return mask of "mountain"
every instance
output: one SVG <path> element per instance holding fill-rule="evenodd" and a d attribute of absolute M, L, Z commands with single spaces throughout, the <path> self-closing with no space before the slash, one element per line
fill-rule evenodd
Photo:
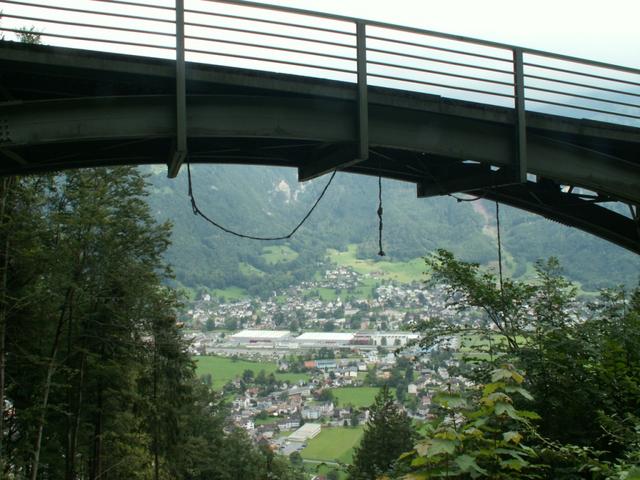
<path fill-rule="evenodd" d="M 173 264 L 177 283 L 192 290 L 220 289 L 235 286 L 254 294 L 263 294 L 312 277 L 326 260 L 327 249 L 346 250 L 349 245 L 357 244 L 357 257 L 378 260 L 378 178 L 338 173 L 323 199 L 306 222 L 291 239 L 274 242 L 263 242 L 233 237 L 192 214 L 185 166 L 177 179 L 167 179 L 165 167 L 149 167 L 150 203 L 158 219 L 171 221 L 174 225 L 173 244 L 169 251 L 169 261 Z M 299 184 L 295 170 L 275 167 L 219 166 L 192 166 L 193 189 L 199 208 L 208 216 L 228 229 L 255 236 L 284 236 L 292 230 L 312 206 L 330 176 Z M 414 185 L 388 180 L 382 180 L 384 213 L 383 247 L 386 254 L 385 260 L 404 261 L 425 256 L 436 248 L 447 248 L 466 260 L 486 264 L 496 261 L 497 251 L 494 203 L 486 201 L 460 202 L 450 197 L 417 199 Z M 516 277 L 530 273 L 533 261 L 554 256 L 559 258 L 568 276 L 588 290 L 624 283 L 631 285 L 639 282 L 640 260 L 636 255 L 585 233 L 519 210 L 501 205 L 501 234 L 506 270 Z"/>

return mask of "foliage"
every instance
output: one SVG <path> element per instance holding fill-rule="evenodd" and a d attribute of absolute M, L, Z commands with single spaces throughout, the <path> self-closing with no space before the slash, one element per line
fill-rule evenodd
<path fill-rule="evenodd" d="M 527 399 L 533 398 L 522 386 L 524 377 L 509 366 L 492 371 L 492 382 L 484 386 L 479 396 L 474 391 L 469 395 L 449 389 L 436 395 L 434 401 L 445 414 L 431 429 L 426 439 L 420 440 L 411 451 L 403 454 L 401 463 L 395 470 L 401 471 L 408 465 L 409 472 L 401 478 L 409 480 L 440 478 L 463 479 L 472 478 L 509 479 L 539 478 L 540 466 L 535 463 L 536 451 L 525 444 L 533 425 L 529 422 L 538 418 L 536 413 L 515 408 L 512 397 L 518 395 Z"/>
<path fill-rule="evenodd" d="M 162 168 L 156 168 L 151 179 L 154 186 L 150 200 L 160 219 L 170 219 L 175 222 L 175 246 L 169 249 L 168 258 L 176 267 L 176 276 L 181 284 L 195 290 L 234 286 L 243 288 L 249 295 L 266 297 L 274 291 L 311 279 L 325 261 L 351 266 L 363 272 L 382 271 L 385 278 L 406 282 L 424 278 L 419 258 L 439 245 L 447 245 L 460 258 L 485 264 L 495 260 L 494 240 L 483 232 L 483 228 L 493 226 L 493 214 L 487 212 L 492 205 L 483 202 L 457 202 L 450 198 L 417 199 L 409 184 L 384 179 L 385 201 L 385 231 L 394 233 L 385 236 L 387 258 L 377 262 L 377 241 L 372 233 L 376 227 L 376 180 L 363 176 L 338 174 L 325 198 L 302 229 L 291 240 L 268 245 L 268 251 L 287 251 L 286 261 L 269 261 L 263 243 L 236 239 L 214 229 L 184 211 L 189 206 L 178 200 L 184 193 L 185 179 L 168 180 Z M 306 211 L 326 179 L 298 184 L 294 169 L 220 165 L 194 167 L 196 196 L 202 207 L 211 206 L 217 220 L 242 231 L 265 234 L 284 231 Z M 572 278 L 591 288 L 622 282 L 635 282 L 640 264 L 632 254 L 587 234 L 516 209 L 504 208 L 501 220 L 503 242 L 516 271 L 527 272 L 536 259 L 554 253 L 569 267 Z M 358 287 L 359 295 L 370 296 L 370 288 Z M 277 188 L 284 181 L 289 188 L 289 196 Z M 241 265 L 251 265 L 248 270 Z"/>
<path fill-rule="evenodd" d="M 379 392 L 369 410 L 370 417 L 366 425 L 362 439 L 354 454 L 353 463 L 349 468 L 349 480 L 373 480 L 388 470 L 401 453 L 405 452 L 412 447 L 414 434 L 411 423 L 406 414 L 398 409 L 390 392 L 388 386 L 384 386 Z"/>
<path fill-rule="evenodd" d="M 626 460 L 635 458 L 633 422 L 630 418 L 640 410 L 640 324 L 636 290 L 629 301 L 624 289 L 605 291 L 587 307 L 576 298 L 576 287 L 564 278 L 556 259 L 536 264 L 537 282 L 528 284 L 508 279 L 500 286 L 495 274 L 480 269 L 478 265 L 459 261 L 448 252 L 440 251 L 426 261 L 433 271 L 432 280 L 442 284 L 449 297 L 451 307 L 464 314 L 464 320 L 453 322 L 433 318 L 418 327 L 425 334 L 421 344 L 426 347 L 445 343 L 453 337 L 481 339 L 470 351 L 466 348 L 458 373 L 467 376 L 475 384 L 489 383 L 491 371 L 508 360 L 526 373 L 526 387 L 533 395 L 533 399 L 513 398 L 514 409 L 531 408 L 541 416 L 537 425 L 540 435 L 529 444 L 539 454 L 539 463 L 546 466 L 548 478 L 574 478 L 582 472 L 590 472 L 603 478 L 613 467 L 626 473 Z"/>
<path fill-rule="evenodd" d="M 136 479 L 226 479 L 301 478 L 286 462 L 271 460 L 254 446 L 245 433 L 226 426 L 227 411 L 220 397 L 195 379 L 195 370 L 175 318 L 180 299 L 164 285 L 171 272 L 162 258 L 169 244 L 170 225 L 156 223 L 146 203 L 146 180 L 135 168 L 119 168 L 73 171 L 63 175 L 2 179 L 0 186 L 0 401 L 0 458 L 2 478 L 86 480 L 127 478 Z"/>

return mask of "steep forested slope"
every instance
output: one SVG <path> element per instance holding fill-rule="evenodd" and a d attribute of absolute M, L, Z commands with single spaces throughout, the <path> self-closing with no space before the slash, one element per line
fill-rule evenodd
<path fill-rule="evenodd" d="M 186 170 L 175 180 L 167 180 L 164 168 L 157 167 L 150 170 L 151 194 L 150 201 L 159 220 L 169 219 L 174 223 L 173 244 L 168 254 L 179 283 L 190 288 L 222 288 L 233 285 L 245 288 L 254 293 L 260 293 L 311 277 L 325 257 L 327 248 L 345 249 L 348 244 L 358 244 L 358 256 L 376 259 L 377 250 L 377 178 L 339 173 L 315 212 L 292 239 L 275 243 L 289 246 L 299 256 L 287 262 L 268 261 L 264 248 L 275 242 L 259 242 L 237 238 L 221 232 L 192 214 L 187 193 Z M 465 260 L 488 263 L 496 260 L 495 205 L 489 202 L 459 202 L 449 197 L 417 199 L 413 185 L 383 179 L 384 221 L 384 248 L 390 260 L 405 260 L 422 256 L 439 247 L 450 249 Z M 300 184 L 293 169 L 234 166 L 194 166 L 193 171 L 194 190 L 201 209 L 225 226 L 252 235 L 285 235 L 296 225 L 317 198 L 328 177 Z M 623 282 L 636 283 L 640 265 L 637 256 L 582 232 L 518 210 L 502 207 L 502 235 L 509 271 L 516 275 L 527 273 L 529 263 L 541 258 L 557 255 L 570 277 L 589 289 Z"/>

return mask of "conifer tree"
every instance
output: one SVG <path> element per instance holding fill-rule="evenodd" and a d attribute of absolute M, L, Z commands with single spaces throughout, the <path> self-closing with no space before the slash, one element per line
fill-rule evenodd
<path fill-rule="evenodd" d="M 349 480 L 374 480 L 389 469 L 399 455 L 411 449 L 413 445 L 414 434 L 410 420 L 405 413 L 396 406 L 388 386 L 386 384 L 376 396 L 373 404 L 370 409 L 370 417 L 366 425 L 363 437 L 360 444 L 355 450 L 353 464 L 349 469 Z"/>

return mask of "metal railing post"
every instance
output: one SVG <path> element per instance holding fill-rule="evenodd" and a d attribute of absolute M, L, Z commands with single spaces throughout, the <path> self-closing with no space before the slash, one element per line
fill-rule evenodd
<path fill-rule="evenodd" d="M 514 93 L 516 121 L 516 152 L 514 170 L 516 181 L 523 183 L 527 181 L 527 149 L 526 126 L 525 94 L 524 81 L 524 72 L 523 51 L 519 48 L 513 48 L 513 55 L 514 81 Z"/>
<path fill-rule="evenodd" d="M 178 174 L 181 166 L 187 155 L 186 102 L 185 40 L 184 29 L 184 0 L 175 0 L 175 7 L 176 52 L 176 147 L 169 165 L 168 174 L 168 178 L 175 178 Z"/>
<path fill-rule="evenodd" d="M 356 21 L 357 70 L 358 106 L 358 156 L 359 160 L 367 160 L 369 155 L 368 107 L 367 67 L 366 27 L 365 21 Z"/>

